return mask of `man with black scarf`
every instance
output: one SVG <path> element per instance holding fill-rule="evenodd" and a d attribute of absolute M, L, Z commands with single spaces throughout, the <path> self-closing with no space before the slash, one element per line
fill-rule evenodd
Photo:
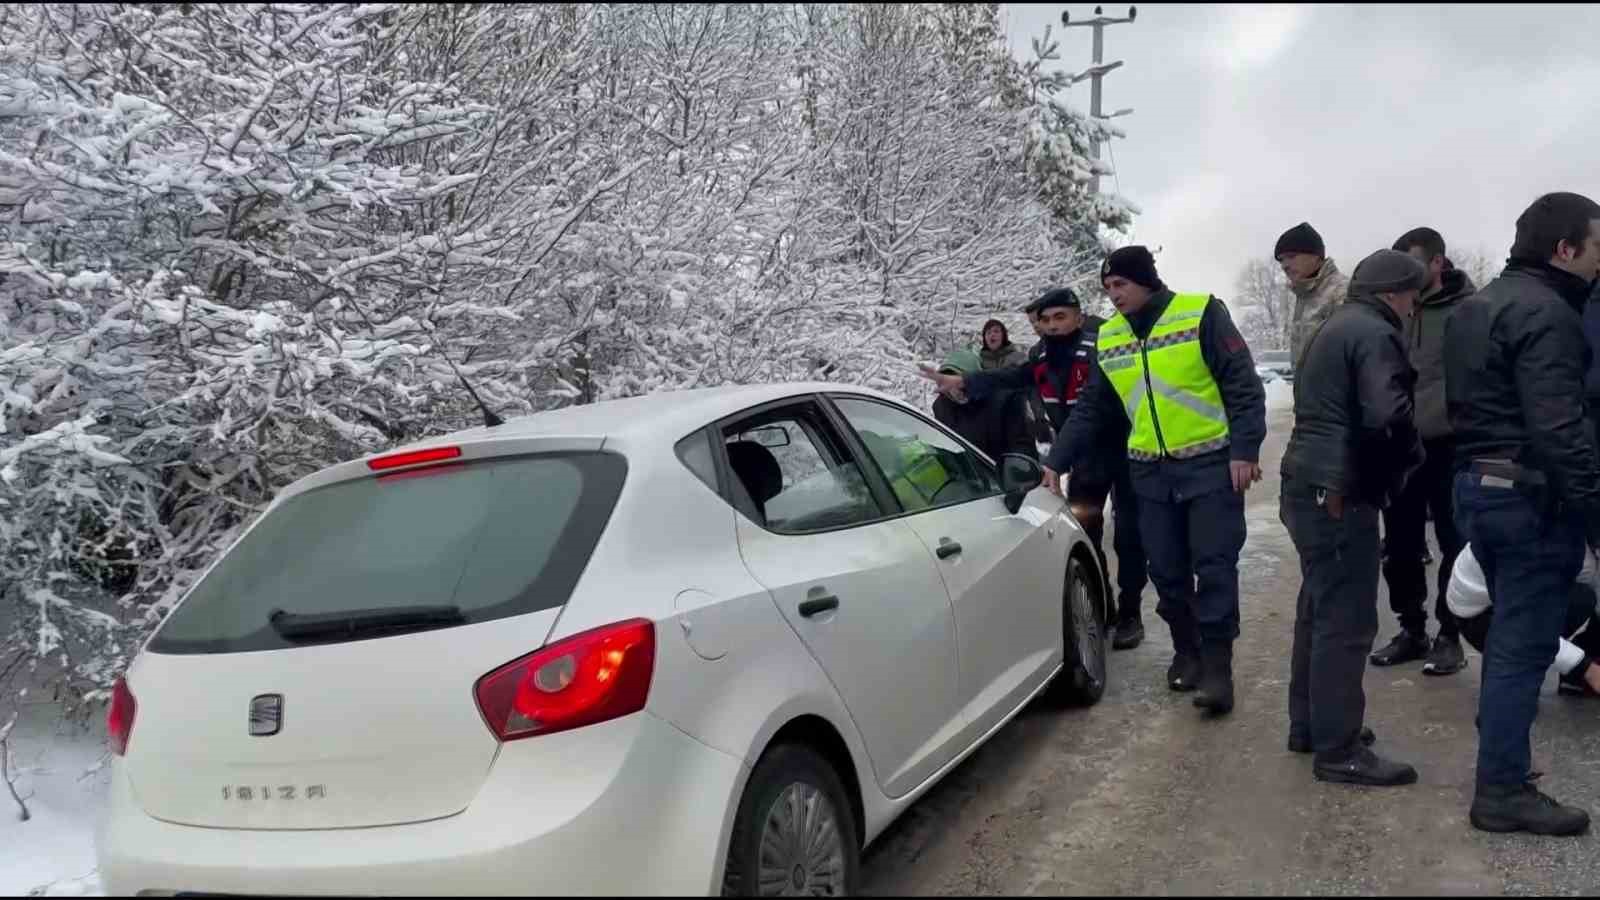
<path fill-rule="evenodd" d="M 1037 318 L 1042 339 L 1042 351 L 1024 365 L 956 376 L 924 368 L 922 374 L 939 383 L 942 392 L 963 391 L 977 403 L 999 390 L 1030 390 L 1041 400 L 1055 435 L 1074 413 L 1095 362 L 1096 331 L 1087 327 L 1079 298 L 1070 288 L 1060 288 L 1048 291 L 1028 306 L 1029 315 Z M 1069 486 L 1068 501 L 1074 515 L 1089 535 L 1110 588 L 1110 569 L 1103 549 L 1104 507 L 1109 494 L 1116 523 L 1114 542 L 1117 558 L 1118 619 L 1113 630 L 1113 649 L 1129 649 L 1141 643 L 1144 633 L 1140 608 L 1148 571 L 1127 464 L 1120 441 L 1114 439 L 1088 454 Z"/>
<path fill-rule="evenodd" d="M 1318 780 L 1378 786 L 1410 784 L 1418 779 L 1415 768 L 1380 757 L 1367 747 L 1374 737 L 1364 728 L 1365 698 L 1362 682 L 1368 656 L 1378 630 L 1379 516 L 1403 492 L 1406 480 L 1423 463 L 1423 446 L 1413 421 L 1415 373 L 1408 362 L 1402 329 L 1428 279 L 1422 263 L 1405 253 L 1382 249 L 1360 262 L 1350 279 L 1348 294 L 1306 343 L 1294 386 L 1294 425 L 1281 465 L 1280 515 L 1299 556 L 1302 579 L 1297 602 L 1289 688 L 1289 750 L 1315 753 L 1313 773 Z"/>
<path fill-rule="evenodd" d="M 1600 204 L 1576 193 L 1551 193 L 1537 199 L 1517 220 L 1515 241 L 1505 271 L 1457 309 L 1446 324 L 1445 352 L 1447 405 L 1456 443 L 1455 515 L 1484 572 L 1493 604 L 1480 690 L 1476 791 L 1468 818 L 1482 831 L 1572 835 L 1588 830 L 1587 812 L 1560 804 L 1534 787 L 1530 738 L 1541 682 L 1555 655 L 1566 611 L 1567 590 L 1581 569 L 1584 554 L 1600 546 L 1600 458 L 1585 416 L 1584 377 L 1591 353 L 1584 341 L 1581 312 L 1600 270 Z"/>

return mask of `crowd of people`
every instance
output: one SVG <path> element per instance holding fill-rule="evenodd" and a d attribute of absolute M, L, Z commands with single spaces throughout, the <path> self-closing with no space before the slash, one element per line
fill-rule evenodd
<path fill-rule="evenodd" d="M 1600 205 L 1576 193 L 1540 196 L 1517 220 L 1514 244 L 1501 275 L 1480 287 L 1452 264 L 1438 230 L 1414 227 L 1343 275 L 1309 222 L 1287 230 L 1273 249 L 1296 297 L 1289 335 L 1294 384 L 1293 426 L 1281 465 L 1280 516 L 1301 561 L 1287 708 L 1289 751 L 1313 754 L 1313 777 L 1325 781 L 1385 787 L 1415 783 L 1417 770 L 1375 751 L 1377 736 L 1365 724 L 1364 668 L 1422 660 L 1425 674 L 1445 677 L 1467 668 L 1462 638 L 1482 654 L 1477 775 L 1469 819 L 1479 830 L 1571 834 L 1587 831 L 1589 816 L 1540 792 L 1531 768 L 1530 734 L 1544 673 L 1555 664 L 1561 694 L 1600 697 L 1600 565 L 1600 365 Z M 1246 537 L 1244 495 L 1262 477 L 1258 456 L 1267 431 L 1265 393 L 1247 344 L 1217 296 L 1169 290 L 1146 247 L 1129 245 L 1106 256 L 1099 279 L 1117 314 L 1105 320 L 1085 315 L 1079 296 L 1067 287 L 1048 290 L 1025 308 L 1040 341 L 1023 352 L 996 319 L 984 324 L 979 351 L 959 351 L 923 374 L 939 386 L 934 415 L 995 459 L 1046 444 L 1044 484 L 1066 500 L 1105 564 L 1103 507 L 1111 500 L 1115 525 L 1117 614 L 1112 646 L 1125 650 L 1142 642 L 1141 594 L 1152 582 L 1175 649 L 1166 682 L 1211 716 L 1225 716 L 1234 706 L 1232 647 L 1239 634 L 1238 560 Z M 1400 632 L 1377 652 L 1379 577 L 1385 580 Z M 1428 635 L 1428 522 L 1439 548 L 1433 610 L 1437 631 Z"/>

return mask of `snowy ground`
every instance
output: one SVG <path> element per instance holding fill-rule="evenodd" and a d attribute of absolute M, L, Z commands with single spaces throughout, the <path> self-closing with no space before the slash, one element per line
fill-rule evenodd
<path fill-rule="evenodd" d="M 93 833 L 97 815 L 105 796 L 109 767 L 101 765 L 107 759 L 102 716 L 96 716 L 88 728 L 60 721 L 57 707 L 49 702 L 27 705 L 10 736 L 11 773 L 32 817 L 26 822 L 20 821 L 20 811 L 8 792 L 0 786 L 0 896 L 95 896 L 104 895 L 96 870 Z"/>
<path fill-rule="evenodd" d="M 1290 409 L 1293 404 L 1293 384 L 1280 378 L 1270 382 L 1265 383 L 1266 403 L 1269 412 L 1280 409 Z"/>

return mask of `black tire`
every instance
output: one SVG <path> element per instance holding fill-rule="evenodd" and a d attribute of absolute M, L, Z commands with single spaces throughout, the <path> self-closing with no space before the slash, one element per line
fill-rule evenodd
<path fill-rule="evenodd" d="M 806 881 L 804 886 L 822 888 L 813 896 L 853 896 L 858 889 L 860 844 L 849 800 L 840 777 L 823 757 L 801 744 L 786 743 L 771 747 L 757 764 L 742 794 L 730 839 L 723 886 L 723 896 L 763 896 L 760 873 L 763 836 L 772 828 L 781 828 L 782 802 L 812 803 L 813 815 L 830 817 L 834 825 L 833 852 L 815 857 L 820 860 L 837 853 L 836 859 L 813 866 L 813 871 L 794 874 L 797 867 L 792 858 L 784 866 L 796 880 L 821 877 L 823 881 Z M 796 886 L 792 881 L 770 884 L 766 897 Z M 769 874 L 779 861 L 770 859 Z M 825 825 L 818 832 L 828 834 L 830 829 Z"/>
<path fill-rule="evenodd" d="M 1103 582 L 1088 564 L 1075 555 L 1069 560 L 1063 598 L 1064 666 L 1048 689 L 1050 699 L 1063 705 L 1092 706 L 1103 698 L 1107 676 L 1107 624 L 1101 586 Z"/>

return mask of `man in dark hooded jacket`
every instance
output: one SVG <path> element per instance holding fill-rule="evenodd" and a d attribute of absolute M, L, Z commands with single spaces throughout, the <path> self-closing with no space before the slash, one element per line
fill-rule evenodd
<path fill-rule="evenodd" d="M 1585 810 L 1561 805 L 1535 787 L 1531 770 L 1531 726 L 1537 714 L 1539 688 L 1555 656 L 1566 611 L 1566 593 L 1582 567 L 1583 555 L 1600 546 L 1600 459 L 1584 405 L 1584 380 L 1591 353 L 1583 338 L 1582 310 L 1600 272 L 1600 205 L 1583 195 L 1561 192 L 1541 196 L 1517 219 L 1515 239 L 1505 271 L 1457 308 L 1447 323 L 1445 349 L 1447 406 L 1456 442 L 1455 517 L 1484 572 L 1493 605 L 1480 686 L 1477 779 L 1469 819 L 1478 830 L 1563 835 L 1587 832 L 1590 821 Z"/>
<path fill-rule="evenodd" d="M 961 389 L 977 402 L 997 391 L 1027 389 L 1037 392 L 1056 434 L 1073 414 L 1096 361 L 1096 333 L 1084 325 L 1093 318 L 1084 315 L 1078 295 L 1067 287 L 1047 291 L 1027 308 L 1031 316 L 1037 316 L 1043 337 L 1039 351 L 1025 366 L 968 374 L 959 385 L 946 375 L 924 368 L 923 375 L 941 383 L 941 390 Z M 1108 591 L 1111 585 L 1110 570 L 1103 548 L 1104 508 L 1109 495 L 1115 518 L 1114 546 L 1117 556 L 1118 619 L 1113 631 L 1113 649 L 1135 648 L 1144 638 L 1141 610 L 1143 589 L 1148 582 L 1147 560 L 1138 525 L 1139 520 L 1123 444 L 1127 430 L 1107 431 L 1109 439 L 1086 454 L 1069 486 L 1068 504 L 1094 545 Z"/>
<path fill-rule="evenodd" d="M 1401 334 L 1427 276 L 1415 258 L 1394 250 L 1381 250 L 1364 259 L 1353 272 L 1347 297 L 1307 341 L 1294 385 L 1294 426 L 1281 465 L 1280 516 L 1299 555 L 1302 578 L 1296 611 L 1289 691 L 1289 750 L 1315 753 L 1313 773 L 1318 780 L 1380 786 L 1415 783 L 1416 769 L 1380 757 L 1367 747 L 1374 737 L 1364 728 L 1365 698 L 1362 685 L 1367 654 L 1377 633 L 1379 511 L 1402 493 L 1407 477 L 1422 463 L 1423 449 L 1413 423 L 1413 375 Z"/>
<path fill-rule="evenodd" d="M 1029 429 L 1025 392 L 1004 390 L 977 402 L 958 389 L 951 391 L 942 391 L 933 403 L 933 413 L 937 421 L 955 431 L 998 463 L 1004 454 L 1015 453 L 1038 459 L 1038 451 Z M 970 350 L 959 350 L 950 354 L 939 369 L 941 373 L 965 376 L 982 370 L 979 355 Z"/>
<path fill-rule="evenodd" d="M 1454 446 L 1445 400 L 1444 329 L 1451 312 L 1476 289 L 1465 272 L 1449 264 L 1444 239 L 1435 229 L 1423 227 L 1410 230 L 1397 240 L 1391 249 L 1408 254 L 1423 264 L 1429 280 L 1405 328 L 1406 345 L 1411 365 L 1416 370 L 1415 417 L 1426 455 L 1425 463 L 1383 513 L 1387 555 L 1382 568 L 1389 587 L 1389 603 L 1401 626 L 1398 636 L 1370 657 L 1373 665 L 1388 666 L 1425 657 L 1424 675 L 1449 675 L 1466 666 L 1456 622 L 1447 605 L 1448 578 L 1463 542 L 1453 520 Z M 1426 632 L 1427 611 L 1426 532 L 1429 510 L 1440 552 L 1434 609 L 1438 625 L 1438 636 L 1430 642 Z"/>

